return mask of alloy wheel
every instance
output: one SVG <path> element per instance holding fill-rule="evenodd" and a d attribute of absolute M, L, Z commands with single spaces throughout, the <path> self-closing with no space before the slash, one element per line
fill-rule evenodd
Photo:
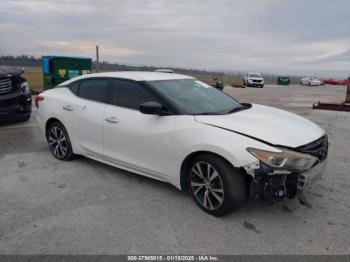
<path fill-rule="evenodd" d="M 60 128 L 56 126 L 53 126 L 50 130 L 48 137 L 48 141 L 50 148 L 52 152 L 57 158 L 62 159 L 65 157 L 68 151 L 67 140 L 64 131 Z"/>
<path fill-rule="evenodd" d="M 219 174 L 217 170 L 213 166 L 208 163 L 200 161 L 196 163 L 192 166 L 190 177 L 190 183 L 193 194 L 197 201 L 206 209 L 211 210 L 215 210 L 221 207 L 223 203 L 224 199 L 224 190 L 223 183 Z"/>

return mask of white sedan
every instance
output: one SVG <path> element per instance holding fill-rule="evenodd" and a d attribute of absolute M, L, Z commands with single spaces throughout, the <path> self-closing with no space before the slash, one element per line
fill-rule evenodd
<path fill-rule="evenodd" d="M 183 75 L 152 72 L 115 72 L 85 75 L 66 81 L 55 88 L 44 92 L 36 97 L 35 103 L 38 108 L 37 121 L 47 140 L 53 156 L 61 160 L 70 160 L 75 154 L 82 155 L 95 160 L 142 175 L 167 182 L 182 190 L 189 190 L 200 208 L 213 215 L 220 216 L 240 207 L 248 196 L 265 199 L 272 202 L 297 196 L 302 204 L 309 205 L 303 194 L 303 190 L 319 178 L 326 162 L 328 143 L 325 131 L 315 124 L 304 118 L 288 112 L 263 105 L 240 103 L 224 93 L 192 77 Z"/>
<path fill-rule="evenodd" d="M 317 86 L 324 85 L 324 82 L 316 78 L 307 77 L 305 78 L 300 79 L 300 84 L 302 85 L 313 86 Z"/>

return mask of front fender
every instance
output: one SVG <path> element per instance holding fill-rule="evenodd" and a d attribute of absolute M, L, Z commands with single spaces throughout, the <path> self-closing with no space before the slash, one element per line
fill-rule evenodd
<path fill-rule="evenodd" d="M 245 136 L 230 131 L 200 123 L 197 123 L 195 129 L 188 130 L 184 129 L 177 132 L 185 132 L 177 137 L 182 137 L 182 141 L 178 141 L 178 144 L 183 146 L 177 147 L 177 152 L 175 160 L 175 165 L 177 170 L 178 178 L 181 178 L 181 167 L 188 156 L 194 153 L 203 151 L 213 153 L 222 157 L 225 159 L 235 167 L 238 168 L 251 164 L 257 161 L 255 157 L 247 151 L 248 146 L 274 152 L 278 152 L 277 149 L 264 143 Z M 172 182 L 180 188 L 180 180 Z"/>

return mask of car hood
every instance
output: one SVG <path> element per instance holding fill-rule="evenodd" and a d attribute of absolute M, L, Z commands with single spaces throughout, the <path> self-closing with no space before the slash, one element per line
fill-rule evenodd
<path fill-rule="evenodd" d="M 8 77 L 17 76 L 21 75 L 24 71 L 24 69 L 19 67 L 9 66 L 0 66 L 0 77 Z"/>
<path fill-rule="evenodd" d="M 248 77 L 249 80 L 263 80 L 263 78 L 261 77 Z"/>
<path fill-rule="evenodd" d="M 196 121 L 205 124 L 225 129 L 263 141 L 273 145 L 278 145 L 292 148 L 307 144 L 318 139 L 325 134 L 324 130 L 314 123 L 304 118 L 292 113 L 272 107 L 255 104 L 253 104 L 251 108 L 234 113 L 225 115 L 199 115 L 195 116 Z"/>

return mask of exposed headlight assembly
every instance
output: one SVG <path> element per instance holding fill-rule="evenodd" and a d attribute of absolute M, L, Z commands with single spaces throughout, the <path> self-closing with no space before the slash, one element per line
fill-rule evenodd
<path fill-rule="evenodd" d="M 298 173 L 308 170 L 312 167 L 318 162 L 318 158 L 315 157 L 308 154 L 301 153 L 286 149 L 281 148 L 277 148 L 281 152 L 272 152 L 254 148 L 247 148 L 247 151 L 266 164 L 274 169 L 285 170 Z"/>
<path fill-rule="evenodd" d="M 30 91 L 29 87 L 28 82 L 24 81 L 26 82 L 22 82 L 21 84 L 21 88 L 22 92 L 26 94 L 30 93 Z"/>

